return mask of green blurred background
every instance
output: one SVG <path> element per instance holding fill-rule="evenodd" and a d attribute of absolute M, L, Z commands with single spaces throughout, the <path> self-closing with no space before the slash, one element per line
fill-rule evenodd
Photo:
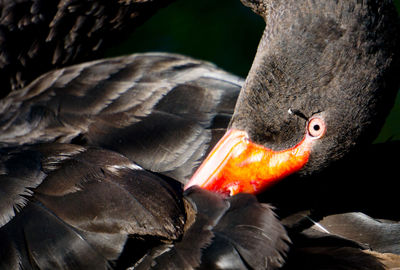
<path fill-rule="evenodd" d="M 138 52 L 159 51 L 181 53 L 196 58 L 210 61 L 222 68 L 237 75 L 245 77 L 250 67 L 256 51 L 257 46 L 265 25 L 261 18 L 253 13 L 250 9 L 243 6 L 239 0 L 178 0 L 160 11 L 131 35 L 125 42 L 108 51 L 108 56 L 127 54 Z M 400 139 L 400 95 L 398 95 L 395 105 L 381 133 L 376 141 L 380 142 L 392 139 Z M 397 8 L 400 14 L 400 0 L 395 0 Z"/>

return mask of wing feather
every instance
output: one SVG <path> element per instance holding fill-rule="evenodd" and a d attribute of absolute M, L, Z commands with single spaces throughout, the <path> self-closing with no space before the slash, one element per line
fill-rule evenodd
<path fill-rule="evenodd" d="M 170 241 L 178 239 L 182 233 L 185 219 L 180 191 L 175 191 L 166 181 L 144 170 L 120 154 L 106 150 L 66 144 L 43 144 L 16 148 L 2 149 L 2 159 L 0 163 L 2 181 L 0 203 L 2 207 L 2 223 L 0 229 L 0 237 L 2 241 L 0 248 L 0 260 L 5 267 L 13 267 L 20 265 L 25 268 L 105 269 L 111 267 L 110 261 L 115 260 L 120 256 L 129 237 L 133 238 L 152 237 L 158 241 Z M 18 204 L 18 212 L 14 210 Z"/>
<path fill-rule="evenodd" d="M 152 250 L 141 259 L 134 269 L 277 269 L 283 265 L 284 257 L 288 249 L 289 240 L 285 230 L 276 218 L 270 206 L 259 204 L 253 195 L 242 194 L 226 199 L 216 194 L 197 188 L 192 188 L 185 192 L 187 219 L 186 229 L 182 238 L 179 242 L 158 247 Z"/>
<path fill-rule="evenodd" d="M 183 182 L 187 180 L 209 147 L 227 126 L 243 80 L 221 70 L 209 63 L 174 54 L 148 53 L 95 61 L 73 66 L 45 74 L 23 89 L 14 92 L 1 102 L 0 123 L 0 146 L 10 146 L 57 141 L 57 142 L 76 143 L 98 146 L 120 152 L 146 169 L 165 174 Z"/>

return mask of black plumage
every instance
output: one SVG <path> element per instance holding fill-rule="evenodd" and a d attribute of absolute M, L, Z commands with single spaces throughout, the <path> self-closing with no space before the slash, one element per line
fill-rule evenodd
<path fill-rule="evenodd" d="M 246 133 L 250 141 L 274 150 L 282 150 L 294 147 L 307 138 L 312 137 L 308 128 L 312 119 L 323 121 L 324 133 L 313 141 L 307 163 L 298 172 L 260 196 L 261 200 L 277 203 L 279 216 L 284 217 L 298 210 L 311 209 L 303 205 L 312 205 L 310 216 L 316 220 L 332 212 L 363 210 L 370 213 L 381 213 L 396 216 L 386 205 L 396 205 L 396 196 L 391 190 L 393 178 L 385 168 L 393 162 L 385 163 L 389 158 L 388 153 L 397 153 L 395 149 L 384 152 L 385 146 L 370 146 L 392 105 L 399 86 L 397 72 L 400 66 L 399 51 L 399 22 L 397 13 L 392 1 L 242 1 L 265 19 L 267 25 L 251 69 L 241 92 L 229 127 Z M 389 195 L 379 201 L 376 190 L 381 190 Z M 297 230 L 301 230 L 306 222 L 301 221 Z M 302 244 L 294 241 L 294 250 Z M 379 237 L 375 231 L 368 237 Z M 389 243 L 393 243 L 391 237 L 384 237 Z M 376 181 L 383 181 L 376 189 Z M 381 160 L 380 151 L 385 153 Z M 325 251 L 334 250 L 328 247 Z M 313 252 L 319 252 L 317 247 Z"/>
<path fill-rule="evenodd" d="M 377 219 L 372 218 L 360 212 L 350 212 L 350 213 L 331 215 L 323 218 L 319 223 L 320 225 L 325 227 L 330 233 L 339 235 L 365 245 L 372 250 L 383 253 L 387 253 L 400 254 L 400 246 L 398 245 L 400 236 L 400 224 L 394 221 Z"/>
<path fill-rule="evenodd" d="M 222 200 L 220 196 L 210 192 L 205 192 L 198 188 L 192 188 L 185 192 L 185 198 L 187 198 L 187 222 L 193 224 L 185 233 L 181 241 L 173 246 L 167 245 L 158 247 L 142 259 L 137 267 L 139 269 L 190 269 L 195 266 L 199 269 L 276 269 L 283 265 L 289 239 L 284 236 L 285 232 L 281 224 L 276 222 L 275 217 L 270 206 L 259 204 L 253 195 L 243 194 Z M 157 256 L 154 254 L 162 254 Z"/>
<path fill-rule="evenodd" d="M 111 267 L 123 250 L 128 237 L 139 242 L 149 238 L 156 239 L 157 249 L 172 248 L 175 254 L 168 253 L 155 255 L 151 252 L 141 260 L 139 270 L 150 260 L 150 265 L 154 265 L 153 259 L 157 257 L 156 262 L 166 260 L 172 269 L 191 269 L 199 265 L 204 257 L 213 260 L 213 254 L 201 253 L 207 247 L 212 248 L 216 239 L 221 238 L 228 242 L 222 244 L 237 250 L 237 261 L 252 265 L 256 260 L 268 260 L 268 269 L 274 269 L 283 263 L 282 257 L 287 247 L 286 233 L 268 206 L 261 206 L 252 195 L 242 195 L 225 200 L 218 195 L 198 189 L 189 190 L 184 196 L 161 178 L 144 170 L 124 157 L 114 152 L 93 148 L 87 148 L 75 145 L 53 143 L 9 149 L 2 157 L 4 160 L 1 165 L 5 173 L 1 177 L 1 204 L 7 203 L 7 197 L 23 197 L 23 203 L 8 205 L 2 209 L 2 226 L 0 230 L 2 241 L 0 255 L 2 268 L 17 268 L 19 264 L 26 269 L 35 268 L 102 269 Z M 24 194 L 9 192 L 16 187 L 28 189 Z M 259 249 L 265 245 L 265 241 L 270 241 L 270 249 Z M 259 250 L 260 254 L 248 253 L 251 249 Z M 249 248 L 248 237 L 254 238 Z M 16 159 L 24 159 L 24 162 L 15 163 Z M 14 181 L 4 182 L 12 176 Z M 174 240 L 179 242 L 173 246 Z"/>
<path fill-rule="evenodd" d="M 37 79 L 33 83 L 1 100 L 1 105 L 0 141 L 2 146 L 9 146 L 54 141 L 66 143 L 73 142 L 98 146 L 120 152 L 147 169 L 165 174 L 183 182 L 191 175 L 196 163 L 204 154 L 210 141 L 221 133 L 220 129 L 224 130 L 229 120 L 242 83 L 242 79 L 221 70 L 211 64 L 179 55 L 156 53 L 148 53 L 96 61 L 53 71 Z"/>
<path fill-rule="evenodd" d="M 299 143 L 307 132 L 307 123 L 314 117 L 324 120 L 327 132 L 312 146 L 309 162 L 298 172 L 258 197 L 273 203 L 281 217 L 289 216 L 295 212 L 311 209 L 293 231 L 297 233 L 311 224 L 309 218 L 316 220 L 330 214 L 351 211 L 362 211 L 371 215 L 396 219 L 400 218 L 387 205 L 396 205 L 396 196 L 393 192 L 393 177 L 387 167 L 393 167 L 398 147 L 393 144 L 370 146 L 371 142 L 375 137 L 392 105 L 399 86 L 397 73 L 400 67 L 399 52 L 399 22 L 397 13 L 391 1 L 242 1 L 265 19 L 267 25 L 251 69 L 239 97 L 230 127 L 247 131 L 250 140 L 275 150 L 287 149 Z M 372 244 L 375 250 L 397 252 L 390 245 L 396 242 L 396 238 L 390 235 L 392 227 L 388 224 L 381 225 L 382 234 L 377 233 L 376 224 L 370 221 L 364 223 L 364 238 L 351 237 L 338 230 L 331 232 L 354 240 L 362 244 L 362 239 Z M 378 237 L 387 250 L 378 247 L 372 240 Z M 326 261 L 321 264 L 299 264 L 306 268 L 322 266 Z M 301 247 L 303 243 L 293 239 L 295 249 Z M 323 248 L 308 249 L 312 252 L 323 252 Z M 329 216 L 324 224 L 328 229 L 329 225 Z M 346 225 L 351 228 L 357 222 Z M 383 198 L 376 194 L 386 194 Z M 299 258 L 306 254 L 301 252 Z"/>
<path fill-rule="evenodd" d="M 260 204 L 250 195 L 240 195 L 227 199 L 199 189 L 191 189 L 182 195 L 179 183 L 165 176 L 185 182 L 203 155 L 225 129 L 232 113 L 235 100 L 242 83 L 241 79 L 226 73 L 207 63 L 176 55 L 146 54 L 90 62 L 50 72 L 0 101 L 1 181 L 0 215 L 1 261 L 10 268 L 21 264 L 25 268 L 99 268 L 135 266 L 140 269 L 156 268 L 275 269 L 282 266 L 288 246 L 288 237 L 269 206 Z M 397 84 L 393 74 L 398 65 L 397 26 L 392 5 L 387 1 L 348 2 L 344 3 L 315 1 L 244 1 L 267 19 L 267 28 L 232 121 L 234 128 L 244 125 L 253 140 L 276 149 L 293 145 L 304 133 L 305 121 L 297 116 L 310 116 L 314 113 L 340 118 L 354 112 L 356 116 L 344 125 L 332 124 L 327 140 L 341 147 L 323 146 L 313 153 L 313 161 L 303 169 L 303 174 L 313 174 L 346 155 L 355 144 L 366 143 L 373 135 L 371 123 L 378 124 L 385 114 Z M 96 45 L 90 42 L 79 45 L 80 35 L 90 24 L 94 33 L 109 28 L 105 9 L 96 2 L 78 2 L 64 1 L 57 13 L 59 17 L 52 25 L 61 27 L 46 33 L 50 41 L 69 32 L 61 47 L 52 47 L 46 61 L 52 67 L 72 63 L 85 52 L 96 51 L 102 38 L 90 33 Z M 383 269 L 374 256 L 361 251 L 359 246 L 350 241 L 327 241 L 323 238 L 308 242 L 295 232 L 286 267 L 331 267 Z M 14 89 L 24 85 L 44 71 L 30 74 L 26 59 L 22 56 L 19 61 L 28 68 L 13 70 L 6 61 L 4 75 Z M 329 86 L 339 97 L 325 115 L 318 103 L 328 96 L 330 101 L 337 99 L 335 94 L 318 94 Z M 94 26 L 90 17 L 84 19 L 78 15 L 85 7 L 105 20 Z M 116 16 L 121 19 L 110 31 L 123 29 L 121 22 L 127 18 L 128 10 Z M 10 25 L 38 20 L 41 16 L 35 19 L 7 19 Z M 337 61 L 337 65 L 326 71 L 323 60 Z M 41 59 L 38 46 L 30 50 L 33 59 Z M 20 8 L 8 2 L 11 18 Z M 335 21 L 336 11 L 342 15 L 340 25 Z M 315 264 L 310 264 L 303 258 L 316 258 Z M 368 67 L 359 73 L 353 67 Z M 14 54 L 3 49 L 8 58 Z M 355 98 L 358 102 L 341 102 Z M 327 52 L 328 58 L 317 58 Z M 353 138 L 341 144 L 343 138 Z M 135 2 L 117 2 L 122 5 Z M 296 2 L 304 6 L 299 10 Z M 36 3 L 30 10 L 40 7 Z M 362 95 L 356 93 L 362 87 Z"/>
<path fill-rule="evenodd" d="M 23 87 L 42 74 L 53 69 L 94 59 L 103 56 L 105 48 L 109 47 L 122 37 L 131 31 L 152 15 L 160 8 L 169 4 L 172 0 L 114 1 L 36 0 L 7 0 L 0 3 L 0 82 L 2 86 L 0 97 L 4 97 L 9 91 Z"/>
<path fill-rule="evenodd" d="M 14 166 L 20 166 L 15 169 L 4 169 L 6 173 L 5 178 L 12 179 L 9 183 L 19 183 L 17 187 L 10 188 L 3 181 L 4 195 L 11 189 L 24 196 L 20 196 L 2 212 L 7 219 L 4 223 L 14 216 L 13 208 L 24 210 L 6 227 L 6 235 L 10 235 L 9 230 L 15 230 L 21 227 L 25 219 L 30 219 L 31 211 L 38 211 L 37 207 L 24 209 L 25 204 L 33 204 L 25 196 L 35 193 L 34 197 L 40 199 L 47 204 L 47 208 L 59 218 L 69 221 L 74 226 L 81 226 L 96 215 L 94 209 L 104 217 L 114 217 L 127 226 L 133 226 L 137 216 L 129 216 L 128 210 L 136 208 L 128 202 L 129 198 L 122 196 L 125 192 L 119 189 L 114 189 L 104 185 L 76 186 L 77 183 L 90 181 L 95 182 L 109 176 L 110 172 L 120 174 L 126 169 L 128 174 L 111 177 L 127 182 L 125 188 L 133 189 L 132 184 L 127 178 L 132 177 L 141 181 L 149 181 L 150 189 L 136 187 L 133 192 L 133 196 L 136 200 L 136 192 L 157 194 L 156 200 L 164 199 L 159 190 L 150 184 L 154 177 L 157 181 L 164 181 L 154 175 L 142 170 L 120 154 L 100 149 L 91 149 L 87 153 L 86 147 L 66 144 L 60 144 L 40 145 L 40 154 L 29 149 L 23 151 L 19 148 L 12 149 L 22 144 L 33 144 L 56 141 L 63 142 L 78 142 L 82 144 L 96 144 L 86 138 L 88 133 L 93 139 L 113 131 L 148 121 L 151 128 L 148 134 L 159 129 L 159 125 L 164 124 L 166 129 L 175 134 L 193 133 L 189 127 L 194 127 L 204 134 L 200 143 L 190 146 L 197 153 L 205 149 L 211 139 L 213 133 L 218 135 L 229 120 L 235 98 L 238 93 L 242 81 L 238 78 L 221 71 L 209 64 L 178 55 L 158 54 L 144 54 L 87 63 L 48 73 L 25 88 L 14 92 L 2 101 L 4 105 L 3 137 L 10 140 L 3 139 L 3 148 L 5 163 Z M 155 246 L 142 261 L 140 267 L 145 267 L 153 263 L 152 259 L 163 261 L 158 255 L 165 254 L 159 250 L 170 248 L 172 253 L 171 258 L 177 258 L 176 265 L 189 267 L 180 259 L 179 246 L 192 247 L 186 254 L 197 255 L 197 260 L 192 260 L 193 265 L 199 264 L 198 258 L 200 250 L 205 246 L 211 245 L 203 254 L 202 260 L 204 269 L 214 267 L 218 268 L 217 261 L 225 259 L 235 267 L 247 267 L 249 259 L 243 262 L 235 247 L 230 244 L 232 240 L 225 237 L 215 237 L 210 245 L 210 237 L 221 225 L 201 233 L 194 228 L 185 232 L 181 242 L 177 245 L 172 246 L 172 241 L 182 237 L 182 229 L 178 229 L 187 212 L 183 210 L 181 196 L 179 192 L 179 184 L 175 184 L 167 190 L 175 192 L 168 204 L 178 205 L 174 212 L 178 221 L 169 222 L 170 227 L 176 227 L 175 236 L 160 232 L 165 219 L 169 214 L 160 210 L 164 205 L 165 201 L 161 204 L 148 206 L 154 211 L 159 211 L 156 216 L 163 217 L 162 221 L 157 224 L 154 220 L 149 221 L 159 233 L 154 234 L 150 228 L 143 230 L 143 235 L 139 234 L 142 224 L 136 226 L 128 233 L 115 233 L 111 236 L 95 228 L 93 232 L 86 227 L 83 233 L 91 241 L 91 245 L 99 246 L 106 255 L 98 257 L 94 256 L 93 262 L 102 265 L 112 265 L 107 261 L 116 259 L 122 251 L 127 262 L 117 261 L 117 265 L 128 265 L 145 254 L 147 249 Z M 93 191 L 77 197 L 57 199 L 41 195 L 40 191 L 60 187 L 75 191 L 84 188 Z M 120 150 L 134 159 L 137 152 L 145 154 L 145 150 L 155 146 L 165 149 L 169 142 L 159 137 L 156 145 L 149 144 L 134 151 L 130 148 Z M 170 149 L 168 157 L 175 161 L 177 156 L 185 157 L 189 168 L 194 168 L 197 164 L 196 159 L 191 160 L 192 155 L 182 156 L 179 147 L 175 147 Z M 215 96 L 219 99 L 199 98 L 208 102 L 199 107 L 183 102 L 186 93 L 193 99 L 195 94 L 203 96 Z M 167 77 L 169 88 L 163 90 L 164 95 L 147 93 L 151 90 L 146 87 L 149 83 L 158 85 L 158 81 L 165 81 Z M 154 170 L 154 166 L 166 157 L 165 152 L 161 151 L 153 151 L 151 157 L 154 163 L 144 163 L 142 165 Z M 153 126 L 154 118 L 141 114 L 146 103 L 151 114 L 160 113 L 164 120 Z M 105 208 L 98 208 L 97 204 L 106 202 L 113 202 L 112 207 L 118 209 L 118 216 L 114 216 Z M 276 233 L 275 237 L 282 240 L 286 239 L 285 232 L 270 228 L 271 223 L 266 221 L 267 227 L 256 227 L 267 231 L 271 230 Z M 94 133 L 90 128 L 91 125 L 98 125 L 98 121 L 114 126 L 113 129 L 96 129 Z M 118 136 L 137 139 L 137 129 L 131 129 L 136 132 L 121 133 L 117 131 L 114 136 Z M 124 95 L 140 97 L 141 104 L 124 102 Z M 254 217 L 249 219 L 246 214 L 246 207 L 238 210 L 245 212 L 232 219 L 257 221 Z M 71 260 L 80 260 L 80 256 L 86 254 L 84 247 L 88 248 L 88 243 L 82 243 L 81 252 L 73 255 Z M 161 173 L 169 174 L 179 179 L 181 167 L 177 166 L 177 171 L 164 169 Z M 296 211 L 296 207 L 280 205 L 279 201 L 274 203 L 280 206 L 279 212 L 285 217 L 284 210 Z M 92 91 L 99 91 L 95 99 L 89 98 L 90 95 L 81 95 L 77 88 L 88 93 Z M 188 122 L 192 125 L 168 125 L 173 117 L 184 123 Z M 284 240 L 280 245 L 272 244 L 266 246 L 285 252 Z M 259 266 L 264 264 L 265 254 L 261 253 L 249 261 L 261 260 Z M 279 260 L 274 265 L 280 265 L 282 258 L 277 252 L 269 260 Z M 115 229 L 106 219 L 101 227 L 107 230 Z M 129 235 L 131 241 L 135 241 L 132 256 L 129 252 L 131 248 L 127 241 Z M 214 203 L 210 201 L 205 208 L 208 212 L 215 207 Z M 180 143 L 187 144 L 193 140 L 193 136 L 188 136 L 189 140 L 185 142 L 180 134 Z M 76 106 L 75 100 L 83 99 L 86 106 Z M 112 145 L 101 144 L 102 140 L 98 139 L 98 146 L 113 148 Z M 137 246 L 144 245 L 143 241 L 148 245 L 145 249 L 137 251 Z M 61 263 L 65 258 L 59 255 L 54 263 Z M 127 121 L 115 122 L 122 115 L 126 116 Z M 114 194 L 120 199 L 119 204 L 112 201 Z M 252 230 L 245 231 L 245 237 L 251 237 Z M 171 242 L 165 246 L 160 246 L 167 238 Z M 106 195 L 107 191 L 111 197 L 98 198 L 100 194 Z M 258 250 L 258 245 L 248 249 L 254 252 Z M 154 66 L 158 67 L 156 74 L 151 74 Z M 41 223 L 41 220 L 33 219 L 32 224 Z M 369 255 L 363 255 L 367 261 L 372 260 Z M 300 249 L 301 243 L 294 246 L 294 250 Z M 97 114 L 81 113 L 80 109 L 85 112 L 91 111 Z M 277 192 L 275 196 L 270 196 L 271 201 L 281 193 Z M 183 182 L 190 173 L 186 172 L 185 177 L 181 178 Z M 198 238 L 194 241 L 190 238 L 191 234 Z M 138 239 L 131 237 L 133 231 L 135 236 L 139 235 Z M 200 225 L 205 221 L 195 219 Z M 20 132 L 21 136 L 16 136 L 13 132 Z M 349 252 L 361 252 L 353 248 Z M 116 140 L 115 145 L 121 145 L 120 141 Z M 223 227 L 229 234 L 231 229 Z M 16 253 L 23 247 L 18 245 Z M 159 88 L 152 88 L 156 94 Z M 42 154 L 45 161 L 39 161 Z M 82 204 L 86 205 L 86 210 L 81 208 Z M 273 218 L 266 212 L 265 217 Z M 128 249 L 123 250 L 123 245 L 127 245 Z M 22 181 L 28 176 L 30 181 Z M 327 249 L 326 257 L 332 249 Z M 175 75 L 168 77 L 162 74 Z M 27 164 L 30 170 L 24 169 Z M 17 155 L 11 154 L 17 150 Z M 12 173 L 18 173 L 14 178 Z M 196 150 L 195 145 L 201 146 Z M 106 67 L 101 74 L 102 67 Z M 136 111 L 137 105 L 141 109 Z M 17 128 L 19 124 L 24 128 Z M 172 162 L 165 162 L 168 166 Z M 71 235 L 72 240 L 77 237 Z M 51 84 L 42 84 L 47 81 Z M 196 246 L 192 243 L 201 243 Z M 61 244 L 57 241 L 54 245 Z M 67 106 L 73 106 L 73 110 Z M 177 138 L 177 134 L 171 138 Z M 171 267 L 177 267 L 173 263 Z M 287 199 L 283 201 L 290 203 Z M 115 76 L 106 75 L 109 73 Z M 172 80 L 177 77 L 177 81 Z M 179 103 L 179 107 L 174 106 Z M 7 168 L 7 164 L 2 167 Z M 78 210 L 84 212 L 74 212 Z M 234 231 L 231 235 L 236 235 Z"/>
<path fill-rule="evenodd" d="M 341 269 L 364 270 L 362 269 L 378 270 L 389 269 L 385 263 L 385 261 L 378 259 L 369 252 L 364 251 L 362 247 L 351 241 L 338 237 L 334 235 L 321 233 L 317 231 L 310 232 L 310 230 L 302 233 L 297 233 L 291 236 L 294 247 L 288 255 L 289 259 L 286 264 L 282 269 L 311 269 L 328 270 Z"/>
<path fill-rule="evenodd" d="M 150 267 L 164 267 L 167 260 L 170 269 L 189 269 L 217 263 L 218 259 L 228 256 L 232 259 L 231 264 L 222 264 L 221 269 L 227 269 L 241 265 L 258 269 L 267 263 L 268 269 L 275 269 L 282 265 L 289 240 L 284 229 L 268 206 L 260 205 L 252 195 L 243 195 L 227 199 L 206 191 L 192 189 L 182 195 L 180 183 L 165 176 L 170 175 L 184 182 L 213 139 L 228 122 L 241 84 L 241 79 L 220 70 L 211 64 L 176 55 L 153 53 L 90 62 L 47 73 L 24 88 L 13 92 L 2 100 L 2 162 L 3 173 L 1 183 L 2 226 L 0 230 L 4 238 L 2 260 L 8 268 L 20 264 L 27 268 L 91 268 L 128 267 L 140 259 L 136 266 L 146 270 Z M 186 101 L 195 99 L 205 100 L 200 105 Z M 148 172 L 131 160 L 152 171 Z M 65 252 L 64 246 L 74 247 Z M 249 247 L 248 238 L 254 239 Z M 44 234 L 34 234 L 37 229 Z M 217 255 L 213 252 L 216 248 L 220 251 Z"/>

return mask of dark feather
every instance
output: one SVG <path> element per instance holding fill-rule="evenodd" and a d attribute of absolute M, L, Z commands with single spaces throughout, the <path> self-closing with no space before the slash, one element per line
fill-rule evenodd
<path fill-rule="evenodd" d="M 89 268 L 104 269 L 109 267 L 107 259 L 98 252 L 95 247 L 88 242 L 73 228 L 61 220 L 43 206 L 37 203 L 30 203 L 26 208 L 9 223 L 2 227 L 0 231 L 2 242 L 0 254 L 4 255 L 0 260 L 3 264 L 4 269 L 12 269 L 16 264 L 16 260 L 10 261 L 7 253 L 11 252 L 17 255 L 17 263 L 26 269 L 32 269 L 36 268 L 43 269 L 85 269 Z M 110 243 L 107 245 L 118 245 L 118 243 Z M 12 252 L 6 249 L 12 246 Z M 118 249 L 122 249 L 121 244 Z"/>
<path fill-rule="evenodd" d="M 254 197 L 246 194 L 239 194 L 228 199 L 230 206 L 213 229 L 215 236 L 214 240 L 221 241 L 217 244 L 212 243 L 210 247 L 210 251 L 206 250 L 205 256 L 210 264 L 205 267 L 205 269 L 213 264 L 216 269 L 219 261 L 228 262 L 226 257 L 232 255 L 227 253 L 217 252 L 225 246 L 231 246 L 239 255 L 243 263 L 252 269 L 275 269 L 282 265 L 284 261 L 284 253 L 286 252 L 288 242 L 290 241 L 281 225 L 277 220 L 270 206 L 265 204 L 259 204 Z M 236 268 L 234 263 L 230 268 Z M 225 242 L 223 246 L 221 242 Z"/>
<path fill-rule="evenodd" d="M 18 153 L 12 152 L 7 152 L 4 150 L 0 150 L 0 227 L 7 223 L 11 219 L 15 216 L 15 214 L 23 208 L 33 194 L 32 190 L 41 184 L 46 175 L 41 169 L 40 155 L 36 152 L 27 150 L 28 151 L 21 151 Z"/>
<path fill-rule="evenodd" d="M 143 258 L 137 265 L 138 269 L 193 269 L 197 267 L 205 269 L 276 269 L 281 265 L 288 246 L 288 239 L 285 231 L 276 218 L 269 206 L 259 204 L 253 196 L 246 194 L 241 194 L 224 200 L 219 195 L 193 187 L 184 194 L 190 210 L 187 210 L 188 216 L 185 233 L 181 241 L 173 245 L 166 245 L 153 250 Z"/>
<path fill-rule="evenodd" d="M 191 269 L 196 267 L 220 269 L 273 269 L 282 266 L 288 239 L 286 233 L 268 206 L 261 205 L 250 195 L 241 195 L 225 200 L 217 195 L 194 189 L 186 193 L 185 202 L 181 201 L 181 193 L 155 175 L 145 171 L 129 160 L 135 160 L 144 168 L 167 175 L 184 182 L 209 146 L 225 127 L 232 112 L 233 104 L 242 82 L 238 78 L 222 72 L 210 64 L 175 55 L 147 54 L 97 61 L 50 72 L 19 91 L 15 91 L 0 103 L 0 139 L 2 148 L 46 142 L 75 143 L 100 147 L 108 150 L 80 146 L 51 144 L 4 150 L 0 178 L 3 182 L 1 203 L 0 254 L 2 263 L 10 267 L 37 268 L 107 268 L 123 251 L 128 236 L 139 242 L 151 239 L 159 246 L 148 252 L 138 264 L 137 268 Z M 323 148 L 330 151 L 313 154 L 314 165 L 306 168 L 306 175 L 343 156 L 355 143 L 373 135 L 357 135 L 364 123 L 372 123 L 388 109 L 386 103 L 371 97 L 359 98 L 359 87 L 374 94 L 383 85 L 396 90 L 393 70 L 397 67 L 395 37 L 386 49 L 380 46 L 393 37 L 398 25 L 390 20 L 394 11 L 387 3 L 367 5 L 360 3 L 317 2 L 327 10 L 319 17 L 320 8 L 299 8 L 293 4 L 299 1 L 280 2 L 244 1 L 270 22 L 265 11 L 269 9 L 274 19 L 283 11 L 290 11 L 300 19 L 293 24 L 288 15 L 266 32 L 261 44 L 269 43 L 267 52 L 260 49 L 246 87 L 266 91 L 267 97 L 254 95 L 245 101 L 251 113 L 239 116 L 239 120 L 251 127 L 249 116 L 255 117 L 255 127 L 262 132 L 253 136 L 266 144 L 272 138 L 288 146 L 298 142 L 295 135 L 303 136 L 305 130 L 293 128 L 305 124 L 287 113 L 287 106 L 307 107 L 306 116 L 321 111 L 317 101 L 324 96 L 314 89 L 338 89 L 341 96 L 340 105 L 352 100 L 340 110 L 333 101 L 332 110 L 340 119 L 351 116 L 355 126 L 332 125 L 330 131 L 343 129 L 344 133 L 330 140 L 333 146 Z M 26 73 L 38 60 L 57 66 L 64 65 L 102 48 L 104 33 L 122 30 L 127 18 L 135 18 L 130 5 L 158 5 L 159 1 L 120 1 L 109 4 L 70 0 L 51 3 L 45 13 L 39 12 L 46 0 L 2 2 L 7 8 L 2 11 L 1 21 L 5 27 L 0 34 L 2 74 L 11 88 L 19 88 L 44 71 L 40 69 Z M 345 241 L 331 241 L 331 236 L 305 241 L 297 234 L 286 267 L 312 269 L 381 269 L 382 265 L 371 255 Z M 13 42 L 12 34 L 18 35 L 25 30 L 27 49 L 15 48 L 17 56 L 3 41 Z M 371 33 L 384 32 L 384 38 L 354 33 L 366 27 Z M 35 40 L 35 24 L 50 28 Z M 352 41 L 357 47 L 343 51 L 344 45 L 336 40 Z M 256 107 L 272 109 L 273 114 L 253 112 Z M 384 15 L 377 18 L 370 16 L 379 5 Z M 306 104 L 293 98 L 299 95 L 305 91 Z M 353 66 L 368 67 L 372 72 L 358 72 Z M 282 30 L 279 41 L 273 39 L 280 26 Z M 355 95 L 345 92 L 353 82 Z M 346 13 L 335 14 L 340 10 L 354 10 L 360 13 Z M 279 91 L 287 102 L 274 99 Z M 344 84 L 337 83 L 333 75 L 343 78 Z M 359 100 L 362 108 L 354 107 L 353 100 Z M 40 55 L 47 47 L 47 58 L 41 59 Z M 31 15 L 22 15 L 27 7 Z M 336 14 L 341 18 L 341 24 L 336 22 Z M 278 127 L 266 125 L 265 119 Z M 337 153 L 329 150 L 339 145 Z M 364 104 L 370 105 L 364 114 Z M 285 125 L 277 119 L 283 116 Z M 374 109 L 384 107 L 381 113 Z M 349 111 L 358 111 L 355 117 Z M 265 99 L 273 100 L 269 106 Z M 289 41 L 297 38 L 299 43 Z M 381 99 L 389 101 L 390 96 Z M 351 137 L 357 140 L 343 140 Z"/>
<path fill-rule="evenodd" d="M 214 134 L 220 135 L 220 129 L 226 127 L 233 111 L 235 101 L 242 83 L 241 79 L 227 73 L 208 63 L 177 55 L 169 54 L 152 53 L 135 55 L 86 63 L 51 72 L 39 78 L 23 89 L 14 92 L 1 101 L 0 124 L 0 139 L 2 146 L 8 146 L 52 141 L 80 143 L 99 146 L 122 153 L 145 168 L 157 172 L 163 173 L 183 182 L 189 177 L 198 161 L 204 154 Z"/>
<path fill-rule="evenodd" d="M 11 267 L 19 264 L 26 268 L 66 268 L 70 269 L 83 268 L 108 268 L 111 260 L 117 259 L 121 253 L 128 237 L 158 236 L 159 240 L 176 240 L 182 234 L 185 215 L 180 195 L 163 180 L 153 174 L 149 173 L 119 154 L 110 151 L 65 144 L 46 144 L 44 145 L 26 146 L 3 153 L 3 177 L 13 176 L 15 181 L 2 184 L 2 191 L 6 196 L 0 197 L 2 201 L 9 198 L 19 201 L 19 188 L 6 188 L 16 182 L 25 188 L 24 183 L 31 190 L 17 213 L 12 213 L 4 218 L 0 233 L 2 244 L 0 248 L 0 261 L 6 266 Z M 29 177 L 40 180 L 36 188 L 30 186 Z M 10 163 L 21 159 L 25 162 Z M 8 192 L 16 193 L 13 198 Z"/>
<path fill-rule="evenodd" d="M 335 236 L 315 231 L 307 231 L 309 232 L 301 233 L 291 234 L 292 246 L 288 255 L 288 259 L 285 265 L 282 269 L 285 270 L 295 269 L 324 270 L 384 270 L 385 268 L 381 262 L 375 255 L 363 251 L 362 248 L 352 241 Z"/>
<path fill-rule="evenodd" d="M 378 221 L 360 213 L 353 213 L 339 214 L 325 217 L 321 222 L 317 222 L 312 219 L 310 213 L 305 211 L 305 212 L 294 214 L 282 220 L 286 227 L 293 242 L 286 265 L 283 269 L 298 269 L 297 267 L 309 269 L 388 269 L 400 266 L 400 256 L 389 252 L 395 252 L 398 242 L 395 222 L 380 220 L 381 224 L 377 225 Z"/>
<path fill-rule="evenodd" d="M 103 56 L 105 48 L 114 44 L 152 15 L 160 8 L 169 4 L 172 0 L 113 1 L 37 0 L 6 0 L 0 2 L 0 22 L 1 26 L 0 37 L 0 82 L 2 86 L 0 97 L 4 97 L 8 92 L 25 86 L 37 77 L 55 68 L 95 59 Z"/>
<path fill-rule="evenodd" d="M 330 233 L 353 240 L 363 245 L 367 245 L 371 250 L 383 253 L 391 253 L 400 254 L 400 224 L 396 222 L 384 220 L 378 220 L 370 217 L 362 213 L 354 213 L 349 213 L 326 216 L 318 223 L 325 227 Z"/>

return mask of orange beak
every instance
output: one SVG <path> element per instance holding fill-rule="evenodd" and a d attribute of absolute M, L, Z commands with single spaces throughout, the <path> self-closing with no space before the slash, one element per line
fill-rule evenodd
<path fill-rule="evenodd" d="M 232 196 L 240 192 L 256 194 L 261 192 L 283 178 L 301 169 L 307 162 L 309 157 L 313 139 L 310 135 L 306 134 L 302 141 L 295 146 L 289 149 L 280 151 L 275 151 L 249 141 L 247 133 L 243 131 L 231 129 L 220 140 L 184 188 L 196 185 L 208 190 Z"/>

